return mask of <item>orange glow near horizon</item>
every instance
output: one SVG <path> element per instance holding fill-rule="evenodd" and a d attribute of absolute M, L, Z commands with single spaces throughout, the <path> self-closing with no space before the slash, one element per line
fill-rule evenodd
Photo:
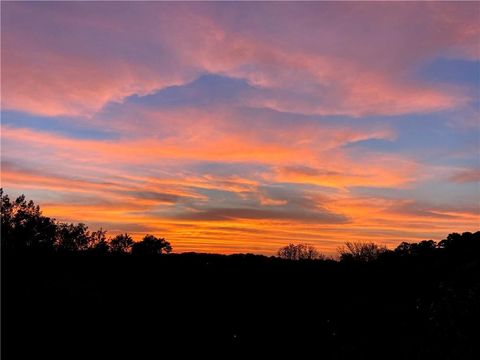
<path fill-rule="evenodd" d="M 480 28 L 477 19 L 480 3 L 196 3 L 62 3 L 2 3 L 2 160 L 1 185 L 12 198 L 22 193 L 40 205 L 44 213 L 61 221 L 84 222 L 93 230 L 102 227 L 112 235 L 128 231 L 136 240 L 149 233 L 168 238 L 177 252 L 195 251 L 228 253 L 243 252 L 271 254 L 288 243 L 305 242 L 332 256 L 344 241 L 372 241 L 394 247 L 403 241 L 440 240 L 451 232 L 476 231 L 480 226 L 480 164 L 478 84 Z"/>

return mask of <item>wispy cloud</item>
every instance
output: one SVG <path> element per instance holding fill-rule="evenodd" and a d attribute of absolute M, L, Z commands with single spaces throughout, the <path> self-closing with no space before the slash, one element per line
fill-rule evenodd
<path fill-rule="evenodd" d="M 277 247 L 296 240 L 315 243 L 325 251 L 333 251 L 344 240 L 377 240 L 393 246 L 401 241 L 440 237 L 451 231 L 474 230 L 478 225 L 478 158 L 477 83 L 469 80 L 476 77 L 479 39 L 478 3 L 170 3 L 85 2 L 57 3 L 2 3 L 2 184 L 11 194 L 25 193 L 42 204 L 46 214 L 68 221 L 81 221 L 116 232 L 131 231 L 137 238 L 148 232 L 158 232 L 170 239 L 177 250 L 274 252 Z"/>

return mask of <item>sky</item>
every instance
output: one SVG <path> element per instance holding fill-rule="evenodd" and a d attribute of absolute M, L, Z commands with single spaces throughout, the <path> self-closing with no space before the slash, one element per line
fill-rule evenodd
<path fill-rule="evenodd" d="M 330 255 L 345 241 L 372 241 L 393 248 L 402 241 L 439 240 L 451 232 L 474 231 L 480 229 L 480 2 L 322 2 L 314 3 L 262 2 L 179 2 L 1 2 L 1 136 L 2 186 L 12 198 L 22 193 L 42 206 L 44 214 L 62 221 L 86 223 L 92 230 L 102 227 L 111 235 L 126 231 L 138 240 L 148 233 L 168 238 L 176 252 L 192 251 L 228 253 L 249 252 L 270 255 L 288 243 L 307 243 Z"/>

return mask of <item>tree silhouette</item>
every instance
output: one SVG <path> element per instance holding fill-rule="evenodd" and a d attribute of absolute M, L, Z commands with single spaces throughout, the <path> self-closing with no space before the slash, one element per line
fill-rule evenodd
<path fill-rule="evenodd" d="M 88 244 L 87 246 L 88 250 L 97 253 L 106 253 L 110 250 L 110 246 L 106 239 L 106 231 L 101 228 L 99 230 L 92 232 L 88 240 Z"/>
<path fill-rule="evenodd" d="M 59 223 L 57 231 L 57 240 L 56 245 L 59 250 L 64 251 L 83 251 L 89 249 L 90 241 L 91 236 L 87 226 L 82 223 L 77 224 Z"/>
<path fill-rule="evenodd" d="M 160 255 L 164 253 L 170 253 L 172 250 L 170 243 L 163 238 L 158 238 L 152 235 L 146 235 L 142 241 L 134 243 L 132 247 L 132 254 L 139 255 Z"/>
<path fill-rule="evenodd" d="M 292 350 L 297 356 L 299 349 L 321 349 L 309 357 L 336 358 L 374 358 L 415 359 L 427 356 L 437 359 L 477 359 L 480 312 L 480 232 L 452 233 L 439 242 L 427 240 L 416 243 L 401 243 L 393 252 L 373 243 L 347 243 L 339 250 L 341 262 L 315 260 L 324 258 L 312 245 L 290 244 L 278 250 L 278 255 L 284 259 L 312 261 L 280 261 L 272 257 L 249 254 L 230 255 L 187 253 L 162 258 L 157 255 L 171 252 L 171 245 L 164 239 L 149 234 L 136 244 L 129 234 L 121 234 L 109 239 L 103 229 L 90 232 L 86 225 L 60 223 L 42 215 L 40 208 L 22 196 L 13 201 L 1 191 L 2 287 L 2 299 L 7 315 L 2 320 L 7 348 L 13 355 L 4 358 L 28 358 L 66 354 L 86 348 L 88 354 L 102 355 L 97 348 L 105 343 L 105 353 L 109 358 L 113 351 L 138 353 L 139 349 L 158 353 L 157 339 L 164 339 L 166 344 L 191 344 L 194 349 L 209 343 L 214 348 L 234 345 L 233 350 L 250 350 L 255 345 L 268 343 L 268 349 Z M 122 334 L 151 323 L 162 324 L 148 334 L 137 332 L 122 343 Z M 313 304 L 318 310 L 292 314 L 291 309 L 309 309 Z M 165 303 L 166 293 L 168 297 L 167 311 L 159 311 L 158 304 Z M 321 347 L 305 346 L 306 342 L 316 340 Z M 108 256 L 112 253 L 120 253 L 126 256 Z M 82 256 L 69 256 L 80 252 Z"/>
<path fill-rule="evenodd" d="M 0 189 L 0 193 L 2 205 L 1 218 L 1 228 L 2 248 L 14 251 L 22 251 L 26 249 L 45 250 L 52 249 L 56 238 L 56 225 L 54 220 L 48 217 L 43 216 L 40 210 L 39 206 L 35 205 L 33 201 L 27 201 L 24 195 L 19 196 L 16 200 L 12 202 L 7 195 L 3 193 L 3 189 Z"/>
<path fill-rule="evenodd" d="M 438 248 L 454 256 L 458 256 L 462 257 L 467 256 L 474 254 L 480 255 L 480 231 L 473 233 L 469 232 L 465 232 L 461 234 L 457 233 L 452 233 L 448 235 L 446 239 L 441 240 L 438 244 Z"/>
<path fill-rule="evenodd" d="M 316 248 L 310 245 L 306 244 L 290 244 L 284 247 L 283 247 L 278 250 L 277 255 L 281 258 L 291 260 L 308 260 L 325 259 L 325 256 L 319 252 Z"/>
<path fill-rule="evenodd" d="M 126 233 L 118 235 L 107 241 L 106 236 L 106 231 L 101 228 L 96 231 L 90 232 L 85 224 L 62 223 L 48 217 L 43 216 L 39 206 L 32 201 L 27 201 L 24 195 L 19 196 L 15 201 L 11 201 L 0 187 L 0 193 L 2 210 L 1 215 L 1 243 L 2 249 L 11 252 L 38 251 L 48 251 L 71 252 L 86 251 L 99 254 L 114 253 L 157 254 L 170 253 L 172 249 L 171 245 L 163 238 L 158 238 L 152 235 L 146 235 L 140 243 L 134 243 L 132 237 Z"/>
<path fill-rule="evenodd" d="M 1 215 L 1 243 L 2 249 L 8 252 L 39 251 L 86 251 L 104 254 L 109 253 L 158 254 L 170 253 L 172 249 L 170 243 L 163 238 L 158 238 L 152 235 L 146 235 L 142 241 L 135 243 L 129 234 L 120 234 L 107 241 L 106 236 L 106 231 L 102 229 L 90 232 L 85 224 L 81 223 L 77 224 L 61 223 L 43 215 L 39 206 L 32 201 L 27 201 L 24 195 L 19 196 L 13 201 L 0 189 L 0 193 L 2 210 Z M 411 243 L 403 242 L 393 251 L 388 251 L 385 246 L 380 246 L 372 242 L 362 243 L 348 242 L 338 250 L 342 261 L 370 262 L 376 260 L 380 255 L 387 253 L 391 256 L 426 256 L 445 255 L 458 259 L 462 259 L 480 254 L 480 231 L 474 232 L 452 233 L 438 243 L 432 240 L 425 240 L 418 243 Z M 326 258 L 314 247 L 307 244 L 290 244 L 278 250 L 277 256 L 285 259 L 296 260 L 313 260 Z"/>
<path fill-rule="evenodd" d="M 417 256 L 427 255 L 433 253 L 437 249 L 437 245 L 435 241 L 431 240 L 425 240 L 418 243 L 412 243 L 402 242 L 394 251 L 400 255 Z"/>
<path fill-rule="evenodd" d="M 346 242 L 345 245 L 339 248 L 338 251 L 340 255 L 340 261 L 346 261 L 369 262 L 376 260 L 382 253 L 384 253 L 388 251 L 385 246 L 380 246 L 376 244 L 371 242 L 367 243 L 353 242 Z"/>
<path fill-rule="evenodd" d="M 116 253 L 127 253 L 131 251 L 131 248 L 134 243 L 133 239 L 129 234 L 125 233 L 126 234 L 121 234 L 117 235 L 109 241 L 110 249 L 111 252 Z"/>

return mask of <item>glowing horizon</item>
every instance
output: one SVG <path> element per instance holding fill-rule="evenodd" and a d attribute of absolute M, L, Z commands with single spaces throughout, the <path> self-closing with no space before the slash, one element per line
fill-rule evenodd
<path fill-rule="evenodd" d="M 478 230 L 480 223 L 480 140 L 479 123 L 480 59 L 480 3 L 382 3 L 242 3 L 76 2 L 68 3 L 2 2 L 2 168 L 1 185 L 12 197 L 23 193 L 42 207 L 44 214 L 62 221 L 83 222 L 93 229 L 103 227 L 111 235 L 129 231 L 137 240 L 148 232 L 168 239 L 176 251 L 272 253 L 288 243 L 308 242 L 329 255 L 345 241 L 373 241 L 392 247 L 403 241 L 439 240 L 451 232 Z"/>

